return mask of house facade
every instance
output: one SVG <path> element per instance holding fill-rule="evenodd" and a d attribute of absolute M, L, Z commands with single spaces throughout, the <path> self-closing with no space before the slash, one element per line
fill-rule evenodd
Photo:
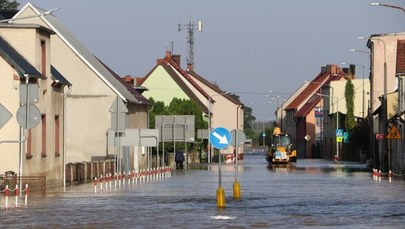
<path fill-rule="evenodd" d="M 51 52 L 50 61 L 55 68 L 71 82 L 72 86 L 66 98 L 66 163 L 96 160 L 102 160 L 108 158 L 112 158 L 114 154 L 118 154 L 113 146 L 107 146 L 107 131 L 112 128 L 112 122 L 115 114 L 110 109 L 115 100 L 123 101 L 128 110 L 124 117 L 125 121 L 125 128 L 147 128 L 147 111 L 151 103 L 133 88 L 128 86 L 123 80 L 89 51 L 56 17 L 51 14 L 46 14 L 40 9 L 28 2 L 15 16 L 15 23 L 31 23 L 40 25 L 54 31 L 55 35 L 51 36 Z M 130 166 L 124 170 L 131 170 L 135 167 L 145 168 L 147 159 L 140 148 L 132 148 L 124 149 L 125 158 L 130 158 Z M 138 157 L 133 156 L 138 153 Z"/>
<path fill-rule="evenodd" d="M 346 80 L 341 80 L 337 81 L 331 81 L 328 86 L 323 87 L 323 93 L 329 96 L 325 97 L 322 104 L 324 113 L 323 118 L 323 131 L 324 159 L 332 159 L 335 155 L 344 160 L 352 159 L 351 152 L 346 149 L 344 142 L 336 143 L 336 132 L 337 126 L 345 132 L 346 132 L 343 118 L 347 113 L 345 94 L 345 90 L 347 82 Z M 369 80 L 363 79 L 357 79 L 355 74 L 349 74 L 354 90 L 354 109 L 353 113 L 356 120 L 366 121 L 369 104 L 368 96 L 370 91 L 370 87 Z M 368 152 L 358 152 L 360 161 L 366 161 L 370 156 Z M 339 110 L 340 118 L 339 125 L 338 125 L 335 113 Z"/>
<path fill-rule="evenodd" d="M 285 102 L 283 102 L 281 106 L 277 109 L 275 113 L 276 113 L 277 122 L 280 126 L 282 132 L 285 133 L 289 134 L 291 137 L 291 141 L 293 146 L 296 146 L 296 123 L 294 117 L 294 112 L 290 111 L 288 114 L 284 108 L 288 107 L 291 102 L 294 101 L 297 96 L 308 86 L 309 82 L 305 81 Z"/>
<path fill-rule="evenodd" d="M 63 135 L 65 114 L 63 109 L 64 103 L 64 88 L 71 85 L 63 76 L 52 74 L 50 37 L 55 33 L 48 28 L 33 24 L 0 23 L 0 74 L 2 83 L 0 85 L 0 102 L 13 116 L 0 130 L 0 150 L 2 154 L 0 162 L 0 174 L 11 170 L 20 176 L 46 176 L 47 186 L 60 186 L 63 182 L 63 150 L 64 140 Z M 30 108 L 26 114 L 28 103 Z"/>
<path fill-rule="evenodd" d="M 384 172 L 394 169 L 396 173 L 404 173 L 402 168 L 404 164 L 403 147 L 403 129 L 401 125 L 403 125 L 403 106 L 401 109 L 401 104 L 403 104 L 403 73 L 404 69 L 403 54 L 404 50 L 403 45 L 403 40 L 405 40 L 405 33 L 390 33 L 388 34 L 375 34 L 370 36 L 366 46 L 370 49 L 370 63 L 371 68 L 370 77 L 370 116 L 372 132 L 370 138 L 371 142 L 370 147 L 370 151 L 373 155 L 373 163 L 375 168 Z M 387 139 L 388 134 L 393 127 L 399 128 L 402 138 L 398 139 Z M 384 134 L 385 138 L 381 140 L 374 138 L 378 134 Z M 386 101 L 386 106 L 384 106 L 384 101 Z M 386 100 L 384 100 L 384 96 L 386 96 Z"/>
<path fill-rule="evenodd" d="M 322 67 L 320 73 L 302 89 L 300 93 L 285 107 L 287 121 L 292 129 L 294 126 L 291 122 L 294 120 L 295 124 L 295 134 L 297 154 L 298 158 L 316 158 L 323 157 L 324 153 L 323 145 L 324 137 L 323 117 L 325 117 L 323 105 L 323 101 L 328 95 L 323 93 L 322 87 L 329 85 L 331 81 L 344 80 L 346 76 L 346 74 L 341 68 L 336 65 L 328 65 Z"/>
<path fill-rule="evenodd" d="M 199 75 L 190 69 L 186 71 L 180 67 L 180 55 L 171 55 L 171 52 L 167 52 L 164 58 L 157 60 L 157 64 L 141 81 L 141 85 L 149 90 L 142 93 L 147 99 L 151 97 L 157 101 L 163 101 L 167 106 L 173 98 L 186 99 L 192 100 L 207 116 L 211 112 L 211 128 L 223 127 L 229 130 L 238 129 L 243 130 L 244 115 L 243 110 L 243 104 L 239 101 L 231 97 L 217 86 L 209 82 Z M 228 147 L 225 151 L 229 153 L 234 151 L 232 147 Z M 243 152 L 240 146 L 237 152 Z"/>

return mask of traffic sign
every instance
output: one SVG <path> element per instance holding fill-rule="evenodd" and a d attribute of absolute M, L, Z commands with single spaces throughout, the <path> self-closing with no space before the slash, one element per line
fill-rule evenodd
<path fill-rule="evenodd" d="M 392 126 L 389 132 L 386 137 L 388 139 L 401 139 L 401 136 L 399 132 L 395 126 Z"/>
<path fill-rule="evenodd" d="M 127 113 L 129 112 L 125 104 L 122 99 L 120 99 L 117 97 L 114 101 L 109 110 L 111 114 L 112 113 Z"/>
<path fill-rule="evenodd" d="M 234 147 L 241 146 L 245 143 L 246 139 L 246 135 L 245 135 L 244 131 L 243 131 L 239 129 L 234 129 L 230 132 L 232 137 L 231 144 Z"/>
<path fill-rule="evenodd" d="M 340 143 L 343 142 L 343 136 L 337 136 L 336 138 L 336 142 Z"/>
<path fill-rule="evenodd" d="M 32 129 L 33 128 L 37 126 L 41 120 L 41 113 L 37 106 L 30 104 L 27 113 L 27 107 L 26 105 L 20 106 L 21 107 L 17 110 L 16 119 L 17 117 L 17 121 L 22 128 Z M 28 113 L 28 117 L 27 115 Z"/>
<path fill-rule="evenodd" d="M 11 119 L 12 115 L 0 102 L 0 129 Z"/>
<path fill-rule="evenodd" d="M 376 134 L 375 138 L 376 136 L 376 140 L 383 140 L 384 138 L 384 134 L 379 133 L 377 134 Z"/>
<path fill-rule="evenodd" d="M 209 139 L 211 143 L 215 148 L 220 149 L 224 149 L 228 147 L 229 146 L 232 139 L 230 132 L 225 128 L 221 127 L 216 127 L 218 128 L 213 129 L 210 134 Z"/>
<path fill-rule="evenodd" d="M 343 137 L 344 136 L 344 132 L 343 129 L 336 129 L 336 137 Z"/>
<path fill-rule="evenodd" d="M 345 143 L 350 143 L 350 138 L 349 140 L 350 136 L 350 133 L 348 132 L 344 132 L 343 141 Z"/>

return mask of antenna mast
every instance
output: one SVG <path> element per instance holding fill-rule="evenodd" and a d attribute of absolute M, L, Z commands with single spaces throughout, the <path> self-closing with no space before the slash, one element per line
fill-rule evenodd
<path fill-rule="evenodd" d="M 192 69 L 190 69 L 191 71 L 194 67 L 194 31 L 197 26 L 198 31 L 201 32 L 203 27 L 202 21 L 198 21 L 197 25 L 196 23 L 195 25 L 191 20 L 190 22 L 183 24 L 179 23 L 178 26 L 178 31 L 185 30 L 187 31 L 187 38 L 186 36 L 187 44 L 187 50 L 188 53 L 187 58 L 187 66 Z"/>

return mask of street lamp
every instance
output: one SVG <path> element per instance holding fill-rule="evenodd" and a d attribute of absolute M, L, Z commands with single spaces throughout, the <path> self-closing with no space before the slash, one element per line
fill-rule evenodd
<path fill-rule="evenodd" d="M 399 7 L 400 6 L 391 5 L 383 3 L 369 3 L 370 6 L 381 6 L 391 8 L 402 10 L 405 14 L 405 8 Z"/>
<path fill-rule="evenodd" d="M 50 15 L 51 14 L 55 11 L 60 9 L 60 7 L 56 7 L 58 8 L 51 9 L 43 12 L 42 13 L 30 16 L 18 18 L 12 19 L 14 18 L 0 20 L 0 23 L 4 22 L 8 22 L 11 23 L 15 21 L 16 20 L 20 20 L 32 18 L 44 16 Z"/>
<path fill-rule="evenodd" d="M 353 49 L 349 49 L 349 51 L 354 52 L 358 52 L 366 54 L 370 54 L 370 52 L 362 50 L 351 48 Z M 360 37 L 357 38 L 360 39 Z"/>
<path fill-rule="evenodd" d="M 339 112 L 338 97 L 327 95 L 319 93 L 315 93 L 318 95 L 323 97 L 327 97 L 332 98 L 332 109 L 334 105 L 333 103 L 333 99 L 336 99 L 337 108 L 336 115 L 337 116 L 336 123 L 336 130 L 339 130 Z M 339 158 L 339 146 L 337 140 L 336 143 L 336 157 Z"/>

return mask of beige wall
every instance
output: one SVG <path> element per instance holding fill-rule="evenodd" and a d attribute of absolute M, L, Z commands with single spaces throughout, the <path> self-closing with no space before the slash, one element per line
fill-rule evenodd
<path fill-rule="evenodd" d="M 156 101 L 163 101 L 166 106 L 169 105 L 173 98 L 186 99 L 190 99 L 184 92 L 180 87 L 171 77 L 162 66 L 158 66 L 151 74 L 143 83 L 142 85 L 150 90 L 144 92 L 142 95 L 149 99 L 151 97 Z"/>
<path fill-rule="evenodd" d="M 397 39 L 405 39 L 405 33 L 400 33 L 396 34 L 388 34 L 370 38 L 373 43 L 374 50 L 372 52 L 372 70 L 371 93 L 371 108 L 373 113 L 381 104 L 378 97 L 384 94 L 384 60 L 386 60 L 387 68 L 387 93 L 394 92 L 397 88 L 397 78 L 395 77 L 396 67 L 397 43 Z"/>
<path fill-rule="evenodd" d="M 202 82 L 195 78 L 190 75 L 204 91 L 208 93 L 212 98 L 215 102 L 211 104 L 210 108 L 212 113 L 211 126 L 212 129 L 218 127 L 224 127 L 230 131 L 234 129 L 239 129 L 244 130 L 244 110 L 239 106 L 226 98 L 223 94 L 220 94 L 206 85 Z M 208 107 L 209 105 L 208 100 L 204 97 L 202 101 Z M 233 147 L 229 147 L 225 152 L 233 152 Z M 193 87 L 194 93 L 198 93 Z M 243 151 L 242 146 L 240 151 Z"/>
<path fill-rule="evenodd" d="M 39 91 L 38 92 L 38 103 L 35 104 L 46 119 L 46 146 L 44 152 L 42 148 L 42 121 L 36 127 L 31 129 L 32 143 L 31 147 L 32 151 L 32 158 L 26 158 L 26 141 L 23 145 L 23 157 L 22 176 L 46 176 L 47 186 L 56 186 L 62 184 L 63 172 L 63 160 L 61 154 L 55 155 L 55 115 L 59 116 L 60 129 L 59 130 L 59 136 L 62 136 L 63 124 L 63 111 L 62 107 L 63 92 L 58 88 L 51 87 L 53 81 L 50 72 L 50 39 L 49 34 L 40 30 L 33 28 L 0 28 L 0 35 L 23 56 L 29 62 L 41 73 L 41 40 L 45 40 L 47 66 L 45 78 L 38 80 Z M 19 140 L 20 127 L 16 120 L 16 113 L 19 107 L 19 87 L 20 81 L 15 79 L 13 75 L 17 75 L 8 64 L 0 60 L 2 81 L 7 82 L 1 86 L 0 102 L 15 116 L 0 131 L 0 140 Z M 14 171 L 18 173 L 19 169 L 19 165 L 20 145 L 15 143 L 9 144 L 0 144 L 0 152 L 5 152 L 5 160 L 0 160 L 0 173 L 10 170 Z M 63 138 L 59 137 L 59 153 L 62 153 Z"/>
<path fill-rule="evenodd" d="M 67 163 L 72 162 L 90 161 L 95 158 L 105 158 L 107 154 L 106 148 L 107 140 L 106 134 L 111 124 L 111 115 L 109 109 L 117 97 L 112 88 L 79 57 L 64 41 L 58 34 L 51 36 L 51 47 L 52 53 L 51 57 L 52 64 L 72 85 L 72 90 L 66 100 L 66 153 Z M 146 105 L 137 105 L 141 107 L 137 110 L 132 109 L 129 119 L 136 120 L 134 125 L 145 126 L 146 120 Z M 45 27 L 49 26 L 38 17 L 31 18 L 18 21 L 40 24 Z M 19 17 L 25 17 L 33 14 L 32 9 L 28 8 Z"/>

